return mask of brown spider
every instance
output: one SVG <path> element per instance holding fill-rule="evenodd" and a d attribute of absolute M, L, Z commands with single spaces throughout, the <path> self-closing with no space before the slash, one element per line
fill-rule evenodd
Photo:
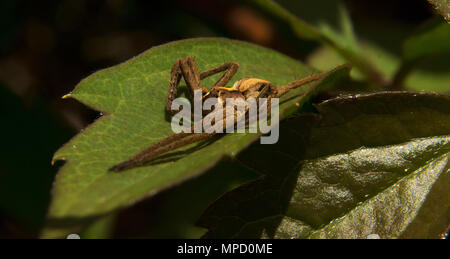
<path fill-rule="evenodd" d="M 231 98 L 236 99 L 241 98 L 245 100 L 249 98 L 267 98 L 268 111 L 270 111 L 271 98 L 279 98 L 290 90 L 310 82 L 321 79 L 337 69 L 328 72 L 313 74 L 309 76 L 282 86 L 278 87 L 268 81 L 256 78 L 245 78 L 238 81 L 231 87 L 224 87 L 237 71 L 239 66 L 237 63 L 230 62 L 203 72 L 199 73 L 196 62 L 192 57 L 189 56 L 183 59 L 178 59 L 172 67 L 171 74 L 170 85 L 166 101 L 166 110 L 174 116 L 178 111 L 171 110 L 172 103 L 176 96 L 177 92 L 177 88 L 183 76 L 192 98 L 194 96 L 194 92 L 200 90 L 202 94 L 202 102 L 208 98 L 216 98 L 224 104 L 227 98 Z M 203 140 L 211 137 L 218 133 L 187 133 L 181 132 L 165 138 L 145 149 L 129 159 L 110 168 L 109 171 L 120 171 L 144 164 L 151 159 L 162 154 L 189 144 Z M 205 78 L 221 72 L 225 72 L 209 91 L 201 86 L 201 81 Z M 192 127 L 190 132 L 193 132 Z"/>

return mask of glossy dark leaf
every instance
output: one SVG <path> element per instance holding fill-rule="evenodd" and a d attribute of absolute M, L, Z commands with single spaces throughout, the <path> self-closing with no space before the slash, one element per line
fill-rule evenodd
<path fill-rule="evenodd" d="M 241 187 L 225 195 L 208 209 L 200 219 L 199 225 L 210 229 L 205 238 L 365 238 L 371 234 L 376 234 L 382 238 L 409 237 L 422 237 L 426 235 L 409 224 L 415 222 L 422 208 L 437 182 L 441 182 L 439 189 L 441 195 L 449 195 L 444 190 L 449 190 L 448 169 L 450 146 L 450 97 L 434 94 L 399 92 L 393 92 L 336 98 L 317 105 L 319 115 L 302 116 L 284 121 L 281 126 L 279 142 L 275 145 L 265 145 L 253 144 L 236 158 L 247 166 L 265 174 L 261 179 Z M 449 200 L 445 198 L 438 201 L 434 198 L 433 210 L 424 210 L 432 213 L 421 217 L 445 218 L 448 213 Z M 439 237 L 437 233 L 430 232 L 437 229 L 444 231 L 447 222 L 440 220 L 428 223 L 427 236 Z"/>

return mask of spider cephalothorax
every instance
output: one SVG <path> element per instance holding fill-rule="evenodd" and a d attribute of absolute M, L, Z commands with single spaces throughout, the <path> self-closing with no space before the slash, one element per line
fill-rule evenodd
<path fill-rule="evenodd" d="M 269 81 L 256 78 L 245 78 L 238 81 L 231 87 L 215 86 L 203 96 L 206 97 L 231 98 L 236 97 L 236 94 L 229 94 L 232 93 L 239 93 L 239 97 L 244 99 L 253 98 L 266 98 L 272 96 L 276 93 L 276 87 L 271 83 Z"/>
<path fill-rule="evenodd" d="M 244 78 L 236 81 L 232 87 L 226 87 L 226 85 L 237 71 L 239 66 L 237 63 L 231 62 L 222 65 L 205 71 L 200 73 L 194 58 L 189 56 L 183 59 L 178 59 L 174 64 L 172 68 L 168 94 L 166 100 L 166 108 L 169 113 L 174 114 L 180 111 L 171 109 L 174 100 L 177 94 L 177 89 L 181 79 L 183 77 L 189 90 L 191 97 L 194 97 L 196 91 L 201 91 L 202 97 L 202 102 L 210 98 L 216 98 L 219 103 L 225 106 L 227 98 L 238 100 L 246 100 L 250 98 L 266 98 L 268 107 L 270 107 L 270 103 L 271 98 L 279 98 L 290 90 L 310 82 L 321 79 L 333 71 L 323 73 L 313 74 L 309 76 L 282 86 L 277 87 L 270 82 L 262 79 L 254 78 Z M 210 137 L 217 133 L 189 133 L 181 132 L 165 138 L 152 145 L 129 159 L 109 169 L 111 171 L 119 171 L 143 164 L 155 157 L 167 152 L 178 148 Z M 223 74 L 210 90 L 202 87 L 201 81 L 205 78 L 223 71 Z M 226 123 L 222 124 L 226 127 Z"/>
<path fill-rule="evenodd" d="M 260 98 L 265 98 L 269 100 L 269 104 L 272 96 L 274 96 L 276 89 L 274 85 L 268 81 L 260 79 L 254 78 L 245 78 L 236 82 L 232 87 L 220 86 L 214 86 L 201 97 L 203 102 L 208 99 L 214 98 L 218 104 L 224 108 L 227 106 L 227 100 L 233 100 L 233 103 L 237 105 L 241 104 L 245 106 L 245 112 L 249 110 L 247 103 L 241 101 L 250 99 L 254 98 L 257 103 Z M 235 115 L 235 120 L 238 120 L 238 112 L 237 108 L 233 106 Z M 212 111 L 210 110 L 203 111 L 203 116 L 208 114 Z M 223 111 L 225 115 L 225 109 Z"/>

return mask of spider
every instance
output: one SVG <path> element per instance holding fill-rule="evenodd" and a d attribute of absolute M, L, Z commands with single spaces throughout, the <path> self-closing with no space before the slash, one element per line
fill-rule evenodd
<path fill-rule="evenodd" d="M 237 71 L 239 67 L 238 63 L 229 62 L 214 68 L 199 73 L 197 65 L 193 57 L 189 56 L 177 60 L 174 64 L 171 71 L 170 85 L 166 100 L 166 108 L 169 113 L 173 115 L 180 111 L 170 109 L 177 94 L 177 89 L 181 79 L 183 77 L 189 90 L 191 101 L 195 91 L 201 91 L 202 95 L 202 102 L 208 98 L 215 98 L 224 104 L 227 98 L 241 99 L 256 98 L 267 98 L 267 104 L 269 108 L 271 98 L 278 98 L 282 96 L 292 89 L 313 81 L 322 79 L 336 69 L 327 72 L 314 74 L 279 87 L 266 80 L 255 78 L 244 78 L 234 83 L 233 87 L 225 87 Z M 211 137 L 218 133 L 190 133 L 180 132 L 167 137 L 150 146 L 127 160 L 116 165 L 110 168 L 109 171 L 120 171 L 144 164 L 150 160 L 160 155 L 176 149 Z M 223 71 L 223 74 L 210 90 L 202 87 L 201 80 Z"/>

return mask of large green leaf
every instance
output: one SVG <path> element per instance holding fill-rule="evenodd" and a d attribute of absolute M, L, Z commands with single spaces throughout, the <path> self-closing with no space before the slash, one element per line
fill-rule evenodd
<path fill-rule="evenodd" d="M 449 189 L 450 115 L 450 97 L 435 94 L 398 92 L 391 92 L 336 98 L 317 105 L 319 115 L 302 116 L 285 120 L 281 125 L 279 142 L 274 145 L 252 145 L 237 156 L 237 160 L 265 175 L 258 181 L 242 186 L 225 195 L 208 209 L 200 219 L 199 225 L 210 229 L 205 238 L 365 238 L 372 233 L 384 238 L 407 237 L 438 237 L 448 225 Z M 435 219 L 423 225 L 424 219 Z"/>
<path fill-rule="evenodd" d="M 204 146 L 192 145 L 174 153 L 168 159 L 155 161 L 147 166 L 135 168 L 119 173 L 113 173 L 106 171 L 109 167 L 128 158 L 158 140 L 172 134 L 170 121 L 165 112 L 165 97 L 167 93 L 171 67 L 175 60 L 189 55 L 194 57 L 202 71 L 232 61 L 240 64 L 240 68 L 230 84 L 243 77 L 254 77 L 263 78 L 280 85 L 306 76 L 316 71 L 299 62 L 274 51 L 243 42 L 221 39 L 195 39 L 175 42 L 154 48 L 120 65 L 100 71 L 83 80 L 69 96 L 106 114 L 62 147 L 54 156 L 54 160 L 66 160 L 67 162 L 58 173 L 53 187 L 53 199 L 50 209 L 47 227 L 43 234 L 44 237 L 59 236 L 67 232 L 66 227 L 76 225 L 120 208 L 126 207 L 141 199 L 155 194 L 164 189 L 201 173 L 221 159 L 224 155 L 234 155 L 257 138 L 258 134 L 230 134 Z M 283 117 L 294 111 L 293 107 L 300 107 L 315 90 L 332 82 L 336 78 L 348 72 L 348 67 L 341 67 L 324 80 L 308 84 L 289 93 L 280 102 L 280 111 Z M 203 80 L 205 86 L 210 86 L 218 79 L 219 75 Z"/>

